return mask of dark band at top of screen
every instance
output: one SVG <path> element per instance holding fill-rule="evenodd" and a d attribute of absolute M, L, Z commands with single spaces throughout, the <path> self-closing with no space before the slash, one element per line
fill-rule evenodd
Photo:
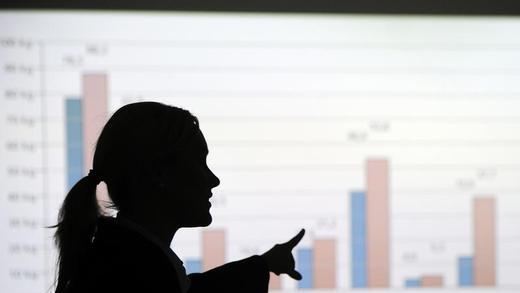
<path fill-rule="evenodd" d="M 303 13 L 349 13 L 372 14 L 401 14 L 446 15 L 494 15 L 515 16 L 520 15 L 520 1 L 516 0 L 298 0 L 174 0 L 116 0 L 112 1 L 100 0 L 48 0 L 44 1 L 38 0 L 9 0 L 0 2 L 0 8 L 9 9 L 40 9 L 119 10 L 134 11 L 138 10 L 153 11 L 243 12 Z"/>

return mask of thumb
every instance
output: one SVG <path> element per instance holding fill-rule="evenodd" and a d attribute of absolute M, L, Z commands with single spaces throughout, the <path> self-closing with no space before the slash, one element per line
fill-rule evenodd
<path fill-rule="evenodd" d="M 302 279 L 302 275 L 297 271 L 295 270 L 293 270 L 286 273 L 292 278 L 296 280 L 300 280 Z"/>

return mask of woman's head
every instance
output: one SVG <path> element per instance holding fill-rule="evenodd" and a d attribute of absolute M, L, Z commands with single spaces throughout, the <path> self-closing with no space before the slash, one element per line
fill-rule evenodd
<path fill-rule="evenodd" d="M 174 231 L 181 227 L 208 226 L 211 222 L 209 198 L 211 197 L 211 189 L 219 184 L 219 180 L 206 165 L 207 146 L 199 127 L 198 120 L 186 110 L 153 102 L 141 102 L 124 106 L 115 112 L 104 127 L 97 142 L 93 163 L 93 170 L 98 178 L 106 183 L 114 207 L 121 213 L 136 219 L 150 220 L 162 224 L 161 230 Z M 95 193 L 97 181 L 87 176 L 76 183 L 67 195 L 61 208 L 55 238 L 60 251 L 57 292 L 63 291 L 69 282 L 75 278 L 78 270 L 86 260 L 87 251 L 94 233 L 97 219 L 100 215 Z"/>
<path fill-rule="evenodd" d="M 191 226 L 205 226 L 211 222 L 208 206 L 212 188 L 219 184 L 218 179 L 206 165 L 207 146 L 198 124 L 198 119 L 185 110 L 153 102 L 142 102 L 124 106 L 114 113 L 104 128 L 98 140 L 94 157 L 93 168 L 106 184 L 114 205 L 120 212 L 129 214 L 148 213 L 161 217 L 172 225 L 176 224 L 180 227 Z"/>

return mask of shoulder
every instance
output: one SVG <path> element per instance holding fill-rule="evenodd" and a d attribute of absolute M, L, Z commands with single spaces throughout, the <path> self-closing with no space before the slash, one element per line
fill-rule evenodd
<path fill-rule="evenodd" d="M 89 261 L 84 268 L 84 273 L 81 281 L 84 287 L 90 288 L 91 292 L 145 292 L 149 291 L 162 292 L 180 292 L 177 278 L 174 269 L 162 250 L 137 233 L 119 225 L 112 219 L 100 219 L 96 233 L 89 252 Z"/>

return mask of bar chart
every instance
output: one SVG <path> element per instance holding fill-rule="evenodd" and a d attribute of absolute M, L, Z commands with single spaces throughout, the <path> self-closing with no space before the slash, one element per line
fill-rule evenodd
<path fill-rule="evenodd" d="M 113 24 L 104 14 L 28 13 L 0 14 L 0 47 L 2 107 L 2 168 L 4 233 L 11 240 L 0 243 L 5 255 L 0 284 L 24 292 L 41 292 L 52 287 L 56 254 L 52 241 L 52 230 L 40 228 L 54 224 L 65 193 L 90 170 L 98 134 L 110 115 L 121 106 L 132 102 L 151 100 L 186 108 L 198 117 L 209 148 L 208 163 L 222 182 L 213 192 L 211 213 L 214 221 L 209 227 L 179 230 L 171 247 L 181 258 L 188 273 L 202 272 L 235 260 L 262 253 L 305 227 L 307 234 L 293 252 L 297 270 L 304 276 L 298 283 L 287 276 L 271 275 L 269 289 L 275 292 L 393 292 L 518 292 L 520 283 L 516 276 L 520 266 L 520 196 L 520 56 L 517 38 L 496 33 L 520 28 L 520 22 L 513 19 L 413 18 L 363 16 L 347 17 L 252 15 L 150 15 L 146 17 L 123 13 Z M 14 38 L 1 30 L 15 20 L 30 23 L 34 30 L 20 25 Z M 50 29 L 49 20 L 57 23 L 73 20 L 73 26 Z M 101 202 L 110 201 L 101 186 L 98 195 Z M 189 25 L 190 33 L 178 29 Z"/>
<path fill-rule="evenodd" d="M 350 203 L 349 217 L 350 229 L 350 259 L 351 288 L 390 288 L 390 175 L 391 167 L 388 158 L 370 158 L 365 160 L 365 190 L 352 190 L 348 195 Z M 81 78 L 83 93 L 80 97 L 65 97 L 66 169 L 67 185 L 69 189 L 89 171 L 96 139 L 107 117 L 108 91 L 106 74 L 83 74 Z M 462 288 L 473 287 L 496 287 L 496 205 L 494 197 L 479 196 L 472 200 L 473 246 L 473 254 L 457 257 L 457 286 Z M 337 238 L 315 238 L 309 247 L 299 248 L 296 252 L 297 268 L 305 278 L 298 284 L 297 289 L 338 289 Z M 226 263 L 226 229 L 212 230 L 201 231 L 201 241 L 200 258 L 189 258 L 184 261 L 188 273 L 206 271 Z M 440 288 L 445 286 L 443 274 L 430 273 L 403 279 L 403 288 L 435 287 Z M 281 278 L 272 274 L 270 288 L 276 290 L 282 290 Z"/>
<path fill-rule="evenodd" d="M 496 219 L 494 198 L 479 197 L 475 199 L 473 203 L 473 212 L 474 238 L 473 242 L 474 256 L 462 256 L 458 258 L 457 267 L 458 265 L 458 286 L 463 287 L 492 287 L 496 286 L 495 278 L 496 274 L 496 258 L 495 243 L 496 239 L 495 224 Z M 408 288 L 413 287 L 443 287 L 443 275 L 427 275 L 416 278 L 406 279 L 404 286 Z"/>

